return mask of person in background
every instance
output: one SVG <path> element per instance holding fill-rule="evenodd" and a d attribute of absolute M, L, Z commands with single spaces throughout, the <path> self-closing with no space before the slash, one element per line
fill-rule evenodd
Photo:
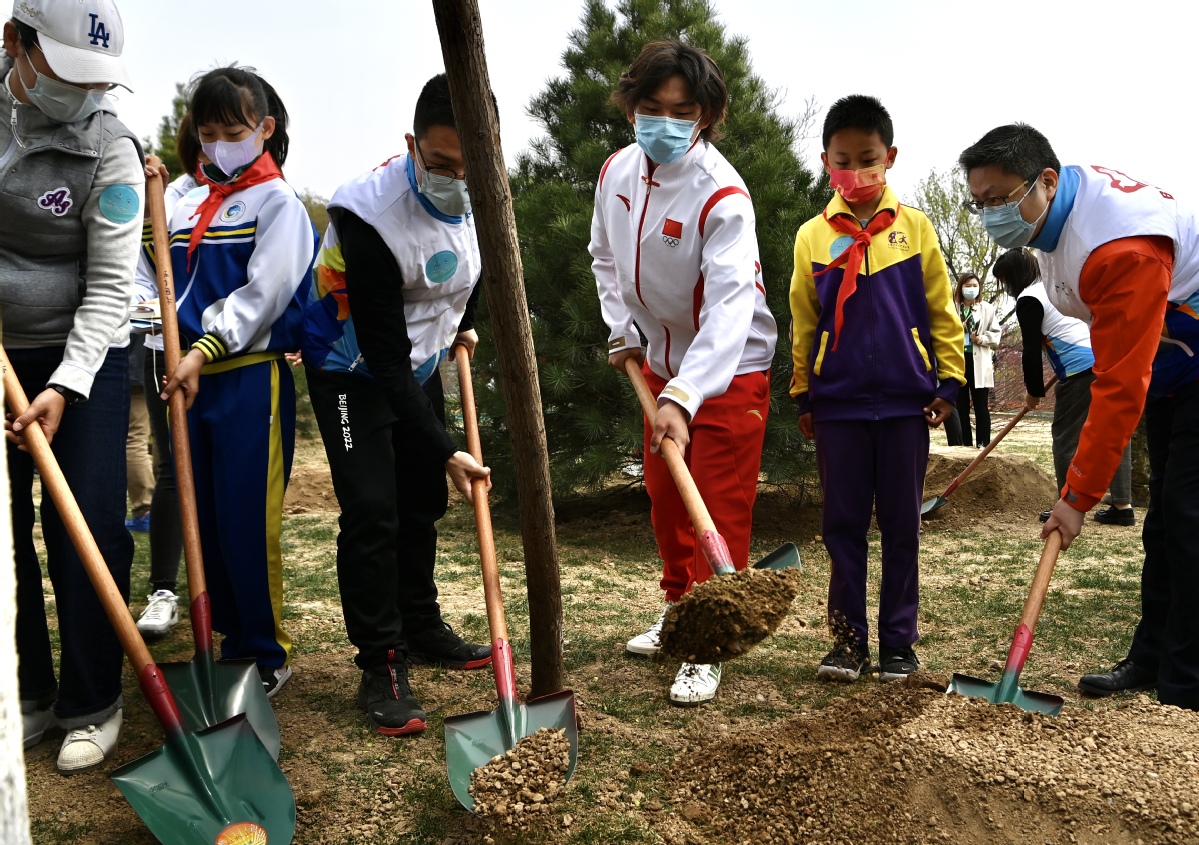
<path fill-rule="evenodd" d="M 991 425 L 989 409 L 989 392 L 994 386 L 993 358 L 1002 336 L 1002 328 L 993 305 L 981 297 L 981 287 L 978 277 L 973 273 L 965 273 L 958 276 L 954 300 L 958 308 L 964 332 L 964 341 L 966 384 L 962 386 L 957 395 L 957 409 L 960 422 L 961 442 L 953 445 L 976 446 L 981 449 L 989 443 L 991 438 Z M 975 431 L 972 439 L 970 409 L 973 404 L 975 418 Z"/>
<path fill-rule="evenodd" d="M 142 335 L 131 335 L 128 351 L 130 374 L 130 408 L 126 447 L 127 475 L 127 489 L 131 517 L 124 522 L 127 530 L 144 533 L 149 531 L 151 503 L 155 486 L 155 479 L 150 447 L 150 429 L 145 392 L 142 379 L 145 354 L 144 339 Z"/>
<path fill-rule="evenodd" d="M 167 404 L 160 395 L 160 388 L 166 384 L 166 368 L 162 335 L 153 332 L 145 336 L 144 369 L 141 376 L 146 387 L 145 396 L 155 449 L 156 480 L 149 515 L 150 569 L 148 602 L 136 625 L 145 637 L 163 636 L 179 622 L 177 583 L 183 548 L 183 540 Z M 180 122 L 176 137 L 176 150 L 184 172 L 168 183 L 164 175 L 164 203 L 167 221 L 171 219 L 175 205 L 184 196 L 206 182 L 200 167 L 201 162 L 208 163 L 202 154 L 189 114 L 185 113 Z M 147 216 L 143 232 L 143 247 L 149 260 L 153 260 L 153 239 L 151 222 Z M 156 301 L 158 292 L 139 287 L 137 297 Z"/>
<path fill-rule="evenodd" d="M 58 622 L 59 658 L 57 678 L 47 619 L 42 570 L 35 546 L 34 466 L 23 437 L 27 426 L 40 424 L 121 596 L 127 601 L 134 542 L 125 527 L 126 437 L 129 410 L 128 313 L 143 213 L 144 163 L 138 139 L 117 119 L 106 93 L 113 85 L 132 86 L 122 59 L 125 32 L 119 12 L 111 0 L 19 0 L 3 29 L 4 57 L 0 59 L 0 76 L 10 115 L 0 126 L 0 294 L 4 348 L 31 404 L 26 413 L 6 419 L 17 594 L 16 642 L 24 745 L 31 748 L 56 726 L 67 731 L 56 761 L 59 772 L 70 774 L 102 766 L 116 750 L 123 719 L 122 649 L 56 508 L 43 489 L 40 520 Z"/>
<path fill-rule="evenodd" d="M 1062 315 L 1051 303 L 1040 279 L 1039 261 L 1031 251 L 1021 248 L 1005 252 L 996 262 L 992 272 L 1010 296 L 1017 299 L 1016 312 L 1023 339 L 1022 366 L 1026 389 L 1025 408 L 1034 411 L 1045 394 L 1041 353 L 1043 349 L 1058 380 L 1054 388 L 1054 407 L 1051 427 L 1055 476 L 1058 490 L 1065 486 L 1067 470 L 1077 448 L 1079 435 L 1086 420 L 1091 402 L 1091 386 L 1095 380 L 1089 328 L 1083 321 Z M 1131 448 L 1125 447 L 1121 462 L 1110 485 L 1113 506 L 1095 512 L 1094 519 L 1105 524 L 1132 525 L 1135 521 L 1131 504 Z M 1047 522 L 1051 512 L 1047 510 L 1040 513 L 1040 522 Z"/>

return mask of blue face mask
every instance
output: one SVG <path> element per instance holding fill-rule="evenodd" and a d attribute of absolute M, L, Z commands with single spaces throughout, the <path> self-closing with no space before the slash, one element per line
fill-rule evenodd
<path fill-rule="evenodd" d="M 692 145 L 698 133 L 698 121 L 688 121 L 666 117 L 635 114 L 635 127 L 637 143 L 650 159 L 660 165 L 670 164 L 683 156 Z"/>
<path fill-rule="evenodd" d="M 1035 181 L 1018 203 L 1006 204 L 996 208 L 983 207 L 981 214 L 982 224 L 990 237 L 1001 247 L 1009 249 L 1027 246 L 1032 237 L 1037 225 L 1048 211 L 1049 203 L 1036 221 L 1028 222 L 1020 215 L 1019 206 L 1032 192 L 1036 185 Z"/>
<path fill-rule="evenodd" d="M 49 118 L 57 123 L 72 123 L 83 120 L 101 109 L 106 92 L 102 89 L 83 88 L 49 78 L 36 70 L 26 52 L 25 58 L 34 74 L 35 82 L 31 85 L 25 84 L 23 76 L 21 80 L 30 103 Z"/>

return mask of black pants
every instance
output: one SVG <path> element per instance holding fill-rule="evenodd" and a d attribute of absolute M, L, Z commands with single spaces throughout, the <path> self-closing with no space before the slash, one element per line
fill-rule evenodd
<path fill-rule="evenodd" d="M 347 374 L 325 373 L 306 369 L 310 396 L 324 444 L 340 509 L 337 564 L 339 586 L 348 638 L 359 651 L 355 661 L 363 670 L 385 663 L 388 651 L 396 650 L 398 660 L 407 657 L 403 631 L 414 632 L 441 623 L 434 573 L 437 534 L 435 523 L 445 514 L 448 504 L 448 484 L 444 464 L 421 445 L 400 441 L 395 417 L 380 388 L 371 380 Z M 424 388 L 444 425 L 444 399 L 439 371 L 432 373 Z"/>
<path fill-rule="evenodd" d="M 1150 501 L 1143 528 L 1144 562 L 1141 587 L 1142 615 L 1128 655 L 1135 663 L 1157 672 L 1159 702 L 1199 711 L 1199 615 L 1194 612 L 1194 600 L 1199 593 L 1199 505 L 1199 384 L 1193 383 L 1170 397 L 1148 400 L 1145 413 L 1147 443 L 1150 465 Z"/>
<path fill-rule="evenodd" d="M 972 351 L 968 348 L 965 353 L 965 370 L 967 383 L 958 390 L 957 409 L 959 414 L 962 439 L 962 445 L 971 446 L 976 444 L 981 447 L 989 443 L 991 436 L 991 426 L 988 402 L 990 388 L 975 387 Z M 976 437 L 972 444 L 972 436 L 970 420 L 970 409 L 973 402 L 975 417 Z"/>
<path fill-rule="evenodd" d="M 160 398 L 166 369 L 164 352 L 147 349 L 145 355 L 144 373 L 145 397 L 150 417 L 156 463 L 156 484 L 151 504 L 150 539 L 150 585 L 152 591 L 160 589 L 176 591 L 179 565 L 182 556 L 183 540 L 170 431 L 168 420 L 168 403 Z"/>

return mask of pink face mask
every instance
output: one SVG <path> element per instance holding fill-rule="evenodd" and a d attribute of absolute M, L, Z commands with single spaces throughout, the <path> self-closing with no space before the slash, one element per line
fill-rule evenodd
<path fill-rule="evenodd" d="M 840 193 L 847 202 L 854 203 L 866 202 L 877 196 L 886 183 L 886 163 L 858 170 L 834 169 L 830 170 L 830 187 Z"/>

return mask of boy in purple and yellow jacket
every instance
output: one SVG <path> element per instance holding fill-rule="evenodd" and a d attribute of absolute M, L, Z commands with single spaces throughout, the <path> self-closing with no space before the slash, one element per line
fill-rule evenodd
<path fill-rule="evenodd" d="M 904 678 L 920 665 L 916 656 L 920 511 L 929 447 L 929 430 L 948 418 L 964 376 L 963 328 L 953 306 L 949 278 L 933 227 L 922 212 L 901 205 L 884 178 L 896 158 L 891 117 L 876 98 L 857 95 L 838 100 L 824 120 L 822 161 L 836 194 L 821 215 L 806 222 L 797 233 L 791 297 L 794 374 L 790 392 L 799 404 L 801 432 L 815 443 L 824 502 L 821 532 L 831 559 L 828 612 L 834 645 L 817 670 L 820 678 L 853 681 L 870 668 L 866 609 L 867 533 L 875 506 L 882 539 L 882 574 L 878 626 L 880 679 Z"/>

